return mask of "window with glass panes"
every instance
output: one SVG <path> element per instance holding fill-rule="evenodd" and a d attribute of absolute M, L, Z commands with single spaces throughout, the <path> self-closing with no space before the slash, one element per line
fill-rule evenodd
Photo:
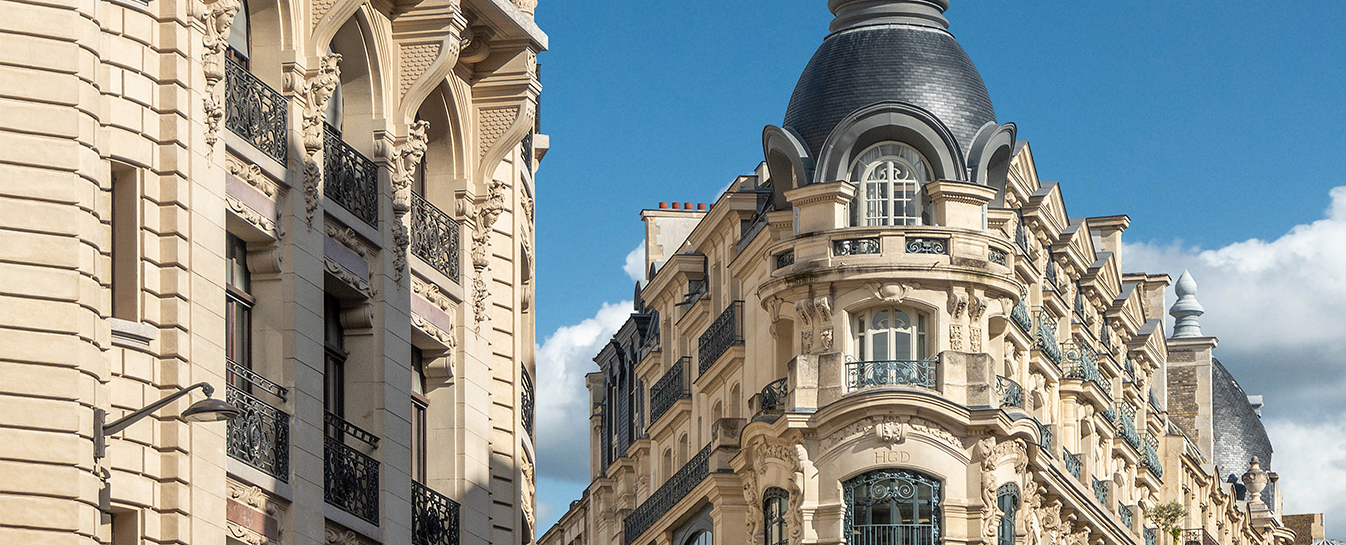
<path fill-rule="evenodd" d="M 325 340 L 324 409 L 335 416 L 344 419 L 344 399 L 345 395 L 344 380 L 344 367 L 348 355 L 344 348 L 344 330 L 340 321 L 341 303 L 334 297 L 327 294 L 324 307 Z M 332 428 L 327 431 L 334 437 L 340 437 L 340 430 Z"/>
<path fill-rule="evenodd" d="M 788 492 L 780 488 L 773 487 L 767 489 L 763 495 L 763 505 L 765 540 L 766 545 L 788 545 L 788 530 L 786 516 L 788 509 Z"/>
<path fill-rule="evenodd" d="M 853 209 L 853 223 L 858 226 L 914 225 L 927 224 L 921 189 L 924 183 L 931 179 L 930 169 L 923 156 L 911 146 L 894 142 L 884 142 L 870 147 L 860 154 L 853 164 L 851 174 L 852 183 L 856 185 L 857 193 Z"/>
<path fill-rule="evenodd" d="M 243 369 L 252 370 L 251 353 L 251 314 L 255 301 L 250 292 L 250 274 L 247 264 L 247 249 L 244 241 L 233 235 L 227 235 L 226 248 L 226 358 L 230 364 L 227 370 L 228 383 L 250 393 L 250 383 L 232 369 L 235 364 Z"/>
<path fill-rule="evenodd" d="M 427 471 L 428 457 L 427 452 L 428 440 L 427 415 L 429 402 L 425 395 L 424 360 L 423 352 L 418 348 L 413 347 L 411 351 L 412 373 L 412 478 L 417 482 L 424 484 L 427 478 Z"/>
<path fill-rule="evenodd" d="M 897 307 L 878 307 L 853 313 L 854 354 L 858 361 L 897 361 L 924 360 L 928 355 L 927 318 L 924 314 Z"/>
<path fill-rule="evenodd" d="M 932 545 L 939 543 L 941 534 L 940 508 L 941 484 L 938 480 L 918 472 L 896 469 L 885 469 L 866 473 L 843 483 L 844 500 L 846 504 L 845 530 L 847 543 L 854 545 Z"/>
<path fill-rule="evenodd" d="M 1015 517 L 1019 502 L 1019 487 L 1013 483 L 1009 483 L 1000 487 L 997 492 L 997 500 L 1001 515 L 998 530 L 998 545 L 1015 545 Z"/>

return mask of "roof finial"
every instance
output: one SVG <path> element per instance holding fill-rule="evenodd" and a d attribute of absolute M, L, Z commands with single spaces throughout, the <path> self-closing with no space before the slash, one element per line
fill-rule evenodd
<path fill-rule="evenodd" d="M 949 25 L 942 13 L 949 8 L 949 0 L 828 0 L 829 8 L 836 17 L 829 28 L 834 32 L 855 27 L 878 24 L 908 24 L 933 27 L 947 30 Z"/>
<path fill-rule="evenodd" d="M 1190 338 L 1203 336 L 1198 319 L 1205 311 L 1196 299 L 1197 291 L 1197 285 L 1189 271 L 1185 270 L 1175 285 L 1175 292 L 1178 298 L 1169 312 L 1175 319 L 1173 338 Z"/>

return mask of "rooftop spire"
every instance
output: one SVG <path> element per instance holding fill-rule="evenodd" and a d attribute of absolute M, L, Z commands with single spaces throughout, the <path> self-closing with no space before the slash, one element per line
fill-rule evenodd
<path fill-rule="evenodd" d="M 1203 336 L 1198 319 L 1205 311 L 1196 299 L 1197 291 L 1197 285 L 1189 271 L 1185 270 L 1175 285 L 1175 292 L 1178 298 L 1168 313 L 1175 318 L 1173 338 L 1191 338 Z"/>
<path fill-rule="evenodd" d="M 829 8 L 835 17 L 830 27 L 833 32 L 867 25 L 900 23 L 948 29 L 948 22 L 942 14 L 949 8 L 949 0 L 828 0 Z"/>

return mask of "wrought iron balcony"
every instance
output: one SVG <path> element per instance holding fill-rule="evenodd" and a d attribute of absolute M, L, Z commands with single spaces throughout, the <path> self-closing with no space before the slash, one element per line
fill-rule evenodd
<path fill-rule="evenodd" d="M 699 338 L 698 345 L 699 373 L 705 373 L 730 347 L 744 344 L 743 329 L 743 301 L 733 301 Z"/>
<path fill-rule="evenodd" d="M 1081 480 L 1081 474 L 1082 464 L 1081 460 L 1082 456 L 1081 454 L 1073 454 L 1063 448 L 1063 460 L 1067 469 L 1077 480 Z"/>
<path fill-rule="evenodd" d="M 864 255 L 877 254 L 881 253 L 881 247 L 879 238 L 860 238 L 856 239 L 837 240 L 833 241 L 833 254 L 838 257 L 856 255 Z"/>
<path fill-rule="evenodd" d="M 1158 545 L 1158 538 L 1159 530 L 1156 528 L 1145 528 L 1144 533 L 1145 545 Z"/>
<path fill-rule="evenodd" d="M 938 362 L 934 360 L 901 360 L 891 361 L 846 362 L 848 391 L 855 391 L 866 388 L 881 386 L 915 386 L 932 389 L 936 388 L 936 377 Z"/>
<path fill-rule="evenodd" d="M 342 136 L 329 125 L 324 125 L 324 180 L 323 191 L 326 198 L 335 202 L 369 225 L 377 227 L 378 219 L 378 166 L 343 141 Z"/>
<path fill-rule="evenodd" d="M 1158 441 L 1153 435 L 1146 433 L 1145 440 L 1141 452 L 1141 457 L 1140 464 L 1141 468 L 1148 470 L 1156 476 L 1162 478 L 1163 472 L 1162 464 L 1157 454 Z"/>
<path fill-rule="evenodd" d="M 1082 324 L 1085 319 L 1085 310 L 1084 301 L 1085 301 L 1082 290 L 1077 282 L 1074 287 L 1075 291 L 1073 310 L 1073 312 Z"/>
<path fill-rule="evenodd" d="M 1001 376 L 996 376 L 996 393 L 1001 405 L 1007 405 L 1020 408 L 1024 408 L 1023 394 L 1023 390 L 1020 384 L 1009 378 Z"/>
<path fill-rule="evenodd" d="M 458 545 L 460 541 L 460 504 L 420 483 L 413 481 L 413 498 L 412 545 Z"/>
<path fill-rule="evenodd" d="M 795 263 L 795 255 L 794 251 L 787 251 L 776 256 L 775 263 L 775 268 L 778 269 L 790 266 Z"/>
<path fill-rule="evenodd" d="M 767 385 L 760 393 L 760 411 L 765 412 L 780 412 L 784 410 L 785 406 L 786 398 L 789 392 L 788 387 L 788 378 L 781 378 Z"/>
<path fill-rule="evenodd" d="M 1108 492 L 1107 481 L 1096 479 L 1094 479 L 1092 483 L 1093 492 L 1097 500 L 1106 507 L 1108 504 Z"/>
<path fill-rule="evenodd" d="M 344 443 L 344 437 L 349 436 L 375 446 L 378 439 L 368 432 L 330 413 L 326 413 L 326 423 L 328 430 L 325 438 L 324 461 L 324 496 L 326 502 L 373 524 L 379 525 L 379 462 Z"/>
<path fill-rule="evenodd" d="M 1023 255 L 1027 255 L 1029 251 L 1028 241 L 1023 221 L 1021 216 L 1016 223 L 1015 241 L 1016 245 L 1021 251 Z"/>
<path fill-rule="evenodd" d="M 1050 455 L 1053 451 L 1054 434 L 1053 429 L 1050 425 L 1039 423 L 1040 437 L 1040 445 L 1043 450 Z"/>
<path fill-rule="evenodd" d="M 1216 539 L 1212 536 L 1203 528 L 1183 530 L 1183 541 L 1184 545 L 1219 545 Z"/>
<path fill-rule="evenodd" d="M 534 437 L 535 417 L 535 394 L 534 383 L 527 369 L 521 366 L 521 398 L 520 402 L 521 424 L 530 436 L 528 437 Z"/>
<path fill-rule="evenodd" d="M 1045 277 L 1046 282 L 1054 291 L 1058 286 L 1058 278 L 1057 267 L 1052 260 L 1052 257 L 1049 253 L 1048 262 L 1046 266 Z"/>
<path fill-rule="evenodd" d="M 1114 428 L 1121 437 L 1134 448 L 1139 451 L 1141 448 L 1141 442 L 1135 424 L 1136 409 L 1128 403 L 1121 403 L 1120 408 L 1112 411 L 1111 415 Z"/>
<path fill-rule="evenodd" d="M 1119 501 L 1118 508 L 1118 514 L 1119 518 L 1125 527 L 1129 529 L 1134 528 L 1134 513 L 1132 509 Z"/>
<path fill-rule="evenodd" d="M 686 369 L 690 364 L 690 357 L 683 357 L 673 364 L 667 372 L 655 383 L 651 389 L 650 397 L 651 401 L 650 405 L 651 409 L 650 420 L 651 424 L 655 422 L 673 406 L 678 400 L 691 398 L 688 390 L 686 376 Z"/>
<path fill-rule="evenodd" d="M 712 446 L 708 444 L 655 492 L 624 519 L 624 542 L 628 545 L 637 539 L 705 479 L 709 473 L 709 462 Z"/>
<path fill-rule="evenodd" d="M 418 195 L 412 194 L 412 219 L 410 249 L 411 253 L 424 261 L 454 282 L 461 285 L 460 262 L 460 223 Z"/>
<path fill-rule="evenodd" d="M 1027 293 L 1022 293 L 1019 302 L 1011 311 L 1011 319 L 1023 332 L 1031 336 L 1033 333 L 1033 320 L 1028 308 L 1028 298 Z"/>
<path fill-rule="evenodd" d="M 288 482 L 289 468 L 289 414 L 251 395 L 243 388 L 234 385 L 240 380 L 254 388 L 264 390 L 282 399 L 287 391 L 283 388 L 231 360 L 228 365 L 232 380 L 226 385 L 226 401 L 240 409 L 240 415 L 227 423 L 227 455 L 268 474 L 283 482 Z"/>
<path fill-rule="evenodd" d="M 906 242 L 906 253 L 913 254 L 926 254 L 943 255 L 947 253 L 947 249 L 949 245 L 949 239 L 937 238 L 908 238 Z"/>
<path fill-rule="evenodd" d="M 988 261 L 1004 266 L 1007 266 L 1007 252 L 1004 250 L 993 246 L 988 249 Z"/>
<path fill-rule="evenodd" d="M 248 142 L 258 150 L 284 164 L 288 158 L 287 133 L 288 126 L 287 117 L 288 111 L 286 99 L 257 78 L 246 69 L 226 57 L 225 127 Z"/>
<path fill-rule="evenodd" d="M 1035 341 L 1037 348 L 1041 350 L 1054 365 L 1059 368 L 1062 360 L 1062 353 L 1056 337 L 1055 322 L 1045 310 L 1038 310 L 1033 312 L 1033 316 L 1036 327 Z"/>
<path fill-rule="evenodd" d="M 1111 399 L 1111 382 L 1101 375 L 1098 365 L 1095 351 L 1090 347 L 1074 342 L 1064 343 L 1064 355 L 1066 362 L 1062 378 L 1078 380 L 1092 381 L 1099 387 L 1107 398 Z"/>

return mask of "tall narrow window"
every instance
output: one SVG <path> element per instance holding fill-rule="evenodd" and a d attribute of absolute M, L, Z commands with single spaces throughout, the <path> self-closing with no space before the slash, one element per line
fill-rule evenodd
<path fill-rule="evenodd" d="M 240 0 L 239 9 L 233 20 L 227 40 L 228 49 L 226 53 L 229 59 L 246 69 L 250 68 L 249 60 L 251 56 L 250 38 L 249 11 L 247 0 Z"/>
<path fill-rule="evenodd" d="M 424 360 L 423 352 L 418 348 L 412 347 L 411 351 L 412 369 L 412 423 L 412 478 L 417 482 L 424 484 L 427 479 L 428 456 L 427 452 L 428 442 L 427 415 L 429 402 L 425 395 Z"/>
<path fill-rule="evenodd" d="M 927 319 L 924 314 L 910 312 L 896 307 L 880 307 L 856 313 L 853 332 L 855 355 L 858 361 L 888 361 L 923 360 L 928 356 Z"/>
<path fill-rule="evenodd" d="M 920 473 L 897 469 L 885 469 L 867 473 L 845 482 L 843 488 L 846 511 L 845 528 L 847 543 L 858 545 L 887 545 L 892 544 L 933 545 L 940 542 L 941 528 L 939 504 L 941 500 L 941 482 Z"/>
<path fill-rule="evenodd" d="M 324 407 L 327 412 L 339 418 L 345 418 L 344 403 L 345 392 L 344 381 L 344 367 L 347 356 L 344 346 L 344 330 L 340 321 L 340 302 L 334 297 L 327 294 L 324 307 L 325 323 L 325 349 L 326 353 L 324 379 Z M 340 430 L 330 425 L 328 431 L 334 437 L 340 437 Z"/>
<path fill-rule="evenodd" d="M 111 212 L 110 216 L 111 238 L 111 270 L 112 316 L 123 320 L 139 321 L 139 312 L 141 292 L 141 254 L 140 250 L 141 192 L 139 171 L 133 167 L 113 162 L 111 169 Z"/>
<path fill-rule="evenodd" d="M 251 345 L 251 313 L 255 301 L 250 292 L 250 273 L 248 269 L 246 242 L 231 234 L 226 238 L 226 358 L 228 362 L 227 372 L 229 383 L 251 394 L 250 382 L 244 377 L 234 371 L 235 367 L 251 371 L 252 363 L 250 355 Z"/>
<path fill-rule="evenodd" d="M 860 153 L 852 167 L 851 180 L 857 187 L 857 197 L 852 209 L 853 223 L 859 226 L 912 225 L 929 224 L 929 217 L 923 202 L 922 185 L 930 179 L 930 172 L 924 157 L 912 147 L 894 142 L 885 142 L 873 146 Z"/>
<path fill-rule="evenodd" d="M 1009 483 L 1000 487 L 997 493 L 997 501 L 1001 514 L 998 531 L 998 545 L 1015 545 L 1015 518 L 1019 500 L 1019 490 L 1017 484 Z"/>
<path fill-rule="evenodd" d="M 763 505 L 765 540 L 766 545 L 788 545 L 788 529 L 785 515 L 788 511 L 788 492 L 780 488 L 773 487 L 767 489 L 763 495 Z"/>

